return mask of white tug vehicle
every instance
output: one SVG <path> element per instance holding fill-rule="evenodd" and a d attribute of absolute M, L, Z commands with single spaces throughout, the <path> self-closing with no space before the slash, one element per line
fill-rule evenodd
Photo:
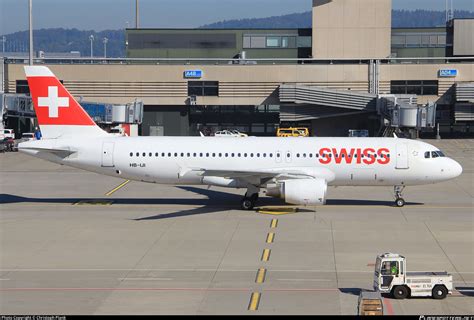
<path fill-rule="evenodd" d="M 385 253 L 377 257 L 376 261 L 374 279 L 374 289 L 382 293 L 390 294 L 396 299 L 404 299 L 410 297 L 431 297 L 434 299 L 442 299 L 446 298 L 448 294 L 452 294 L 453 286 L 453 281 L 452 276 L 446 272 L 407 272 L 406 259 L 403 255 L 389 253 Z"/>

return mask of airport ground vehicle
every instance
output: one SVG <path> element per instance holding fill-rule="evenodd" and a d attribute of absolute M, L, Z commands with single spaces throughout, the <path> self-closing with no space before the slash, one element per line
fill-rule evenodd
<path fill-rule="evenodd" d="M 277 131 L 277 136 L 280 137 L 309 137 L 309 132 L 308 128 L 279 128 Z"/>
<path fill-rule="evenodd" d="M 35 135 L 34 133 L 23 133 L 21 137 L 21 139 L 30 140 L 36 140 Z"/>
<path fill-rule="evenodd" d="M 43 136 L 42 140 L 24 142 L 19 145 L 19 151 L 56 163 L 66 165 L 106 175 L 144 182 L 177 185 L 204 185 L 247 189 L 241 203 L 242 210 L 251 210 L 255 205 L 261 189 L 266 189 L 267 196 L 282 198 L 287 203 L 308 206 L 325 205 L 328 186 L 394 186 L 397 206 L 405 205 L 401 192 L 405 186 L 431 184 L 457 178 L 462 172 L 462 167 L 454 160 L 447 157 L 434 146 L 420 141 L 392 138 L 288 138 L 283 140 L 279 138 L 224 139 L 216 137 L 118 137 L 107 133 L 99 128 L 74 98 L 48 68 L 43 66 L 27 66 L 25 69 L 35 110 Z"/>
<path fill-rule="evenodd" d="M 15 134 L 13 129 L 4 129 L 0 130 L 0 139 L 9 138 L 13 139 L 15 138 Z"/>
<path fill-rule="evenodd" d="M 447 295 L 452 293 L 453 285 L 453 281 L 452 276 L 446 272 L 407 272 L 406 258 L 398 254 L 386 253 L 378 256 L 376 260 L 374 279 L 374 289 L 382 293 L 388 293 L 397 299 L 404 299 L 410 297 L 431 297 L 434 299 L 444 299 Z"/>
<path fill-rule="evenodd" d="M 236 130 L 221 130 L 223 131 L 218 131 L 213 135 L 216 137 L 248 137 L 248 135 L 244 133 L 242 133 Z"/>
<path fill-rule="evenodd" d="M 369 131 L 367 130 L 349 130 L 348 137 L 369 137 Z"/>
<path fill-rule="evenodd" d="M 0 152 L 14 151 L 13 150 L 14 140 L 11 138 L 7 137 L 0 140 Z"/>
<path fill-rule="evenodd" d="M 380 316 L 384 314 L 383 302 L 381 294 L 377 291 L 373 292 L 369 291 L 362 291 L 359 296 L 358 305 L 358 315 L 365 316 Z"/>

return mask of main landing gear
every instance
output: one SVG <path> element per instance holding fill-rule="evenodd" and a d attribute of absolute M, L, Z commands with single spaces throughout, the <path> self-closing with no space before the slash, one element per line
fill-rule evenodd
<path fill-rule="evenodd" d="M 405 186 L 395 186 L 394 189 L 396 201 L 395 199 L 395 205 L 398 207 L 404 207 L 406 203 L 404 199 L 402 197 L 402 193 L 405 188 Z"/>
<path fill-rule="evenodd" d="M 247 191 L 244 197 L 241 202 L 241 207 L 242 209 L 247 211 L 252 210 L 255 206 L 259 198 L 259 188 L 258 188 L 254 186 L 249 186 L 251 187 L 248 187 Z"/>

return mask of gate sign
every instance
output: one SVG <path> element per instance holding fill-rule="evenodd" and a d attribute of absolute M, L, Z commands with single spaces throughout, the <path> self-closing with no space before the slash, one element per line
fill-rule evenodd
<path fill-rule="evenodd" d="M 184 77 L 187 78 L 195 78 L 199 79 L 202 78 L 203 74 L 202 70 L 187 70 L 185 71 L 184 72 Z"/>
<path fill-rule="evenodd" d="M 458 70 L 456 69 L 442 69 L 440 70 L 439 71 L 439 77 L 456 77 L 458 74 Z"/>

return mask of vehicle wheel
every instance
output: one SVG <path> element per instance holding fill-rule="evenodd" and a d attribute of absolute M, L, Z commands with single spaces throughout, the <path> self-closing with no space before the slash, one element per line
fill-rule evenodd
<path fill-rule="evenodd" d="M 255 202 L 251 200 L 253 199 L 248 198 L 244 198 L 241 203 L 241 208 L 244 210 L 252 210 L 254 208 L 255 204 Z"/>
<path fill-rule="evenodd" d="M 392 293 L 394 298 L 397 299 L 405 299 L 408 297 L 409 293 L 407 287 L 403 286 L 398 286 L 393 289 L 393 293 Z"/>
<path fill-rule="evenodd" d="M 405 205 L 406 204 L 404 199 L 402 198 L 398 198 L 395 203 L 397 207 L 404 207 Z"/>
<path fill-rule="evenodd" d="M 442 300 L 440 299 L 445 299 L 448 294 L 448 291 L 445 286 L 443 286 L 437 285 L 439 286 L 435 286 L 432 291 L 432 295 L 433 299 Z"/>

